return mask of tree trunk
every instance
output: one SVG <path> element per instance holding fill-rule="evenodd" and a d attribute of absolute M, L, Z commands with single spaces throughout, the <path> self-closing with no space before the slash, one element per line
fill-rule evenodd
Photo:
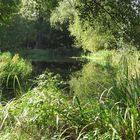
<path fill-rule="evenodd" d="M 39 17 L 37 21 L 37 26 L 36 27 L 37 31 L 36 42 L 35 48 L 37 48 L 38 49 L 42 47 L 42 29 L 43 17 Z"/>

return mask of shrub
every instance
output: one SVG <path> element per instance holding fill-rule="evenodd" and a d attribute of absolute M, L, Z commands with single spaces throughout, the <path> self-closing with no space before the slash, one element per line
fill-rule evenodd
<path fill-rule="evenodd" d="M 1 105 L 2 114 L 0 114 L 0 121 L 5 123 L 2 126 L 3 131 L 2 132 L 1 137 L 6 137 L 7 132 L 9 137 L 9 139 L 26 136 L 27 138 L 38 139 L 44 138 L 49 139 L 53 139 L 74 138 L 74 139 L 82 137 L 82 133 L 86 130 L 82 129 L 87 125 L 90 125 L 90 121 L 96 117 L 95 113 L 96 111 L 91 108 L 90 104 L 84 107 L 84 103 L 82 103 L 76 96 L 72 101 L 69 97 L 65 96 L 64 97 L 63 91 L 59 90 L 60 85 L 63 85 L 61 81 L 58 82 L 59 76 L 47 72 L 47 73 L 41 75 L 37 78 L 38 84 L 37 86 L 17 100 L 10 101 L 7 105 L 3 107 Z M 99 109 L 97 106 L 97 110 Z M 7 116 L 4 114 L 8 114 Z M 19 135 L 22 134 L 21 136 Z"/>
<path fill-rule="evenodd" d="M 58 113 L 62 109 L 63 105 L 63 97 L 60 98 L 60 95 L 63 96 L 58 89 L 57 76 L 52 76 L 52 74 L 50 73 L 40 75 L 37 79 L 38 83 L 37 86 L 27 93 L 17 100 L 13 101 L 12 102 L 8 111 L 9 115 L 7 121 L 7 126 L 9 122 L 9 124 L 12 124 L 8 126 L 17 130 L 16 131 L 20 130 L 26 134 L 26 132 L 29 136 L 31 133 L 33 137 L 34 134 L 36 137 L 41 137 L 36 135 L 41 135 L 41 133 L 46 133 L 44 134 L 51 135 L 52 132 L 57 129 L 57 125 L 58 125 L 56 121 L 57 118 L 61 117 L 61 113 L 60 116 L 59 117 Z M 39 131 L 38 134 L 36 134 L 38 130 Z"/>
<path fill-rule="evenodd" d="M 16 90 L 20 88 L 21 88 L 21 83 L 23 87 L 24 86 L 26 82 L 32 71 L 32 67 L 30 63 L 23 59 L 17 54 L 13 56 L 9 53 L 1 53 L 0 56 L 0 84 L 0 88 L 2 92 L 4 97 L 7 98 L 12 98 L 9 96 L 14 96 L 12 95 L 7 95 L 11 93 L 11 94 L 15 93 L 16 95 Z"/>

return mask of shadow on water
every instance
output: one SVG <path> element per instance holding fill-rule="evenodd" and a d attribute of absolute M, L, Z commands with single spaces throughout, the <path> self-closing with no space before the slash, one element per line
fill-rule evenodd
<path fill-rule="evenodd" d="M 70 75 L 74 72 L 78 71 L 82 69 L 84 64 L 88 61 L 84 60 L 78 59 L 69 59 L 69 60 L 67 59 L 66 61 L 66 59 L 62 61 L 53 60 L 55 61 L 32 61 L 33 69 L 33 75 L 38 75 L 42 73 L 42 72 L 46 70 L 50 70 L 52 72 L 56 74 L 60 74 L 63 79 L 65 80 L 69 80 Z"/>
<path fill-rule="evenodd" d="M 78 70 L 82 69 L 83 64 L 85 64 L 87 60 L 83 59 L 80 58 L 83 51 L 82 49 L 78 48 L 71 47 L 70 49 L 63 48 L 53 49 L 25 49 L 13 50 L 9 51 L 14 55 L 16 53 L 21 54 L 19 55 L 25 59 L 29 60 L 32 62 L 33 70 L 33 76 L 36 76 L 43 73 L 43 71 L 45 71 L 47 69 L 54 73 L 59 74 L 66 80 L 72 72 L 78 71 Z"/>

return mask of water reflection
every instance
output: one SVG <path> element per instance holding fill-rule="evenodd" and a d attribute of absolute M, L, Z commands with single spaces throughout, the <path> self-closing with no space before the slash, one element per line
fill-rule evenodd
<path fill-rule="evenodd" d="M 70 81 L 70 86 L 73 93 L 81 98 L 90 97 L 90 98 L 92 97 L 94 98 L 96 93 L 96 95 L 103 92 L 106 89 L 110 88 L 113 81 L 113 77 L 115 76 L 115 69 L 109 64 L 111 63 L 106 63 L 105 65 L 94 63 L 96 62 L 90 62 L 85 65 L 84 66 L 82 70 L 73 75 Z"/>

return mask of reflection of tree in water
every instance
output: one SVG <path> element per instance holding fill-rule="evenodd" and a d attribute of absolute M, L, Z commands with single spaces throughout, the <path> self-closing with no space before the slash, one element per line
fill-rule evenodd
<path fill-rule="evenodd" d="M 96 95 L 103 92 L 105 89 L 110 88 L 113 81 L 112 77 L 115 76 L 115 70 L 108 64 L 104 65 L 96 64 L 94 62 L 90 62 L 84 66 L 83 69 L 74 76 L 72 78 L 70 82 L 70 85 L 75 94 L 82 97 L 93 97 L 96 93 Z"/>
<path fill-rule="evenodd" d="M 83 62 L 76 61 L 74 62 L 44 62 L 46 61 L 39 62 L 41 61 L 37 62 L 33 61 L 35 62 L 32 62 L 32 63 L 34 70 L 34 74 L 36 75 L 40 74 L 47 69 L 48 69 L 53 72 L 57 74 L 57 73 L 61 75 L 64 80 L 68 80 L 69 79 L 71 74 L 74 72 L 78 71 L 78 70 L 82 69 L 83 63 Z"/>

